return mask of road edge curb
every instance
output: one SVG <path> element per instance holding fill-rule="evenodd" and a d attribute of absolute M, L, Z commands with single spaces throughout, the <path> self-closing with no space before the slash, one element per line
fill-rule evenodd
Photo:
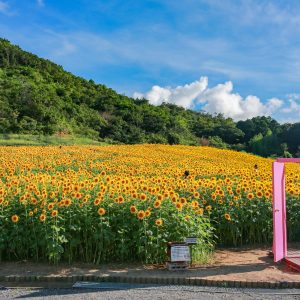
<path fill-rule="evenodd" d="M 300 288 L 300 282 L 284 281 L 246 281 L 224 280 L 215 280 L 203 278 L 187 277 L 178 277 L 170 276 L 158 277 L 114 276 L 79 275 L 63 276 L 39 276 L 31 275 L 29 276 L 0 276 L 0 283 L 4 284 L 7 283 L 32 283 L 36 282 L 51 283 L 72 283 L 78 281 L 107 282 L 129 283 L 136 284 L 150 284 L 173 285 L 186 285 L 205 286 L 222 287 L 245 288 L 265 288 L 272 289 L 276 288 L 280 289 L 293 288 Z"/>

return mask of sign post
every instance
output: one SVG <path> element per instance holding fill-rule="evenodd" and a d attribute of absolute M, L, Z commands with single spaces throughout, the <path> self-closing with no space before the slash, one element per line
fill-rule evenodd
<path fill-rule="evenodd" d="M 187 245 L 191 246 L 190 247 L 191 264 L 192 266 L 193 258 L 193 245 L 196 245 L 197 243 L 197 237 L 187 237 L 185 241 Z"/>
<path fill-rule="evenodd" d="M 167 268 L 170 270 L 186 270 L 192 263 L 192 246 L 196 244 L 197 244 L 197 237 L 193 236 L 191 237 L 187 237 L 184 242 L 171 242 L 167 243 L 167 252 L 169 259 L 167 263 Z"/>
<path fill-rule="evenodd" d="M 186 270 L 191 260 L 190 251 L 189 246 L 184 242 L 170 242 L 166 245 L 168 246 L 168 251 L 169 260 L 167 263 L 167 268 L 172 271 L 177 270 Z"/>

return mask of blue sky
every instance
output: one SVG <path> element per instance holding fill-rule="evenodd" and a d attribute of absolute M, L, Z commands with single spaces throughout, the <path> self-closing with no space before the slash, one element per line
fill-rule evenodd
<path fill-rule="evenodd" d="M 296 122 L 300 120 L 300 1 L 286 0 L 261 1 L 257 0 L 151 0 L 72 0 L 0 0 L 0 35 L 26 50 L 62 65 L 65 69 L 85 78 L 107 85 L 122 94 L 138 97 L 147 97 L 153 105 L 168 101 L 196 110 L 202 109 L 212 113 L 221 113 L 236 120 L 243 119 L 257 115 L 270 115 L 281 122 Z"/>

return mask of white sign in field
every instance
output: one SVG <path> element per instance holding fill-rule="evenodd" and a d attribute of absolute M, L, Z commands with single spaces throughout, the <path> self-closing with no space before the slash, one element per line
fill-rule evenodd
<path fill-rule="evenodd" d="M 186 262 L 191 260 L 190 255 L 190 251 L 188 246 L 187 245 L 177 246 L 173 245 L 175 246 L 171 246 L 171 262 Z"/>
<path fill-rule="evenodd" d="M 197 244 L 197 237 L 187 237 L 185 241 L 185 243 L 190 244 L 190 245 Z"/>

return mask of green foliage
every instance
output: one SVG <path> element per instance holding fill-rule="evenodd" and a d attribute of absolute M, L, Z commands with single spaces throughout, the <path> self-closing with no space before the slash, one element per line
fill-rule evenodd
<path fill-rule="evenodd" d="M 270 130 L 275 134 L 277 135 L 281 130 L 280 124 L 275 120 L 270 117 L 266 117 L 264 116 L 262 117 L 255 117 L 251 119 L 246 120 L 237 122 L 237 128 L 238 128 L 244 132 L 244 137 L 243 142 L 249 142 L 251 138 L 261 133 L 264 136 L 266 136 Z"/>
<path fill-rule="evenodd" d="M 47 145 L 82 145 L 86 144 L 103 145 L 110 144 L 113 143 L 109 141 L 107 142 L 99 142 L 85 136 L 75 136 L 69 135 L 61 136 L 57 135 L 49 136 L 42 135 L 20 134 L 0 134 L 0 145 L 7 146 L 17 145 L 18 146 L 37 146 L 42 145 L 40 146 Z"/>
<path fill-rule="evenodd" d="M 222 139 L 218 136 L 213 136 L 208 138 L 209 142 L 210 145 L 214 147 L 224 149 L 228 148 L 228 145 L 222 141 Z"/>
<path fill-rule="evenodd" d="M 282 132 L 282 138 L 287 144 L 288 148 L 291 153 L 295 153 L 297 152 L 300 145 L 300 123 L 296 123 L 292 125 L 288 128 L 289 129 Z"/>

